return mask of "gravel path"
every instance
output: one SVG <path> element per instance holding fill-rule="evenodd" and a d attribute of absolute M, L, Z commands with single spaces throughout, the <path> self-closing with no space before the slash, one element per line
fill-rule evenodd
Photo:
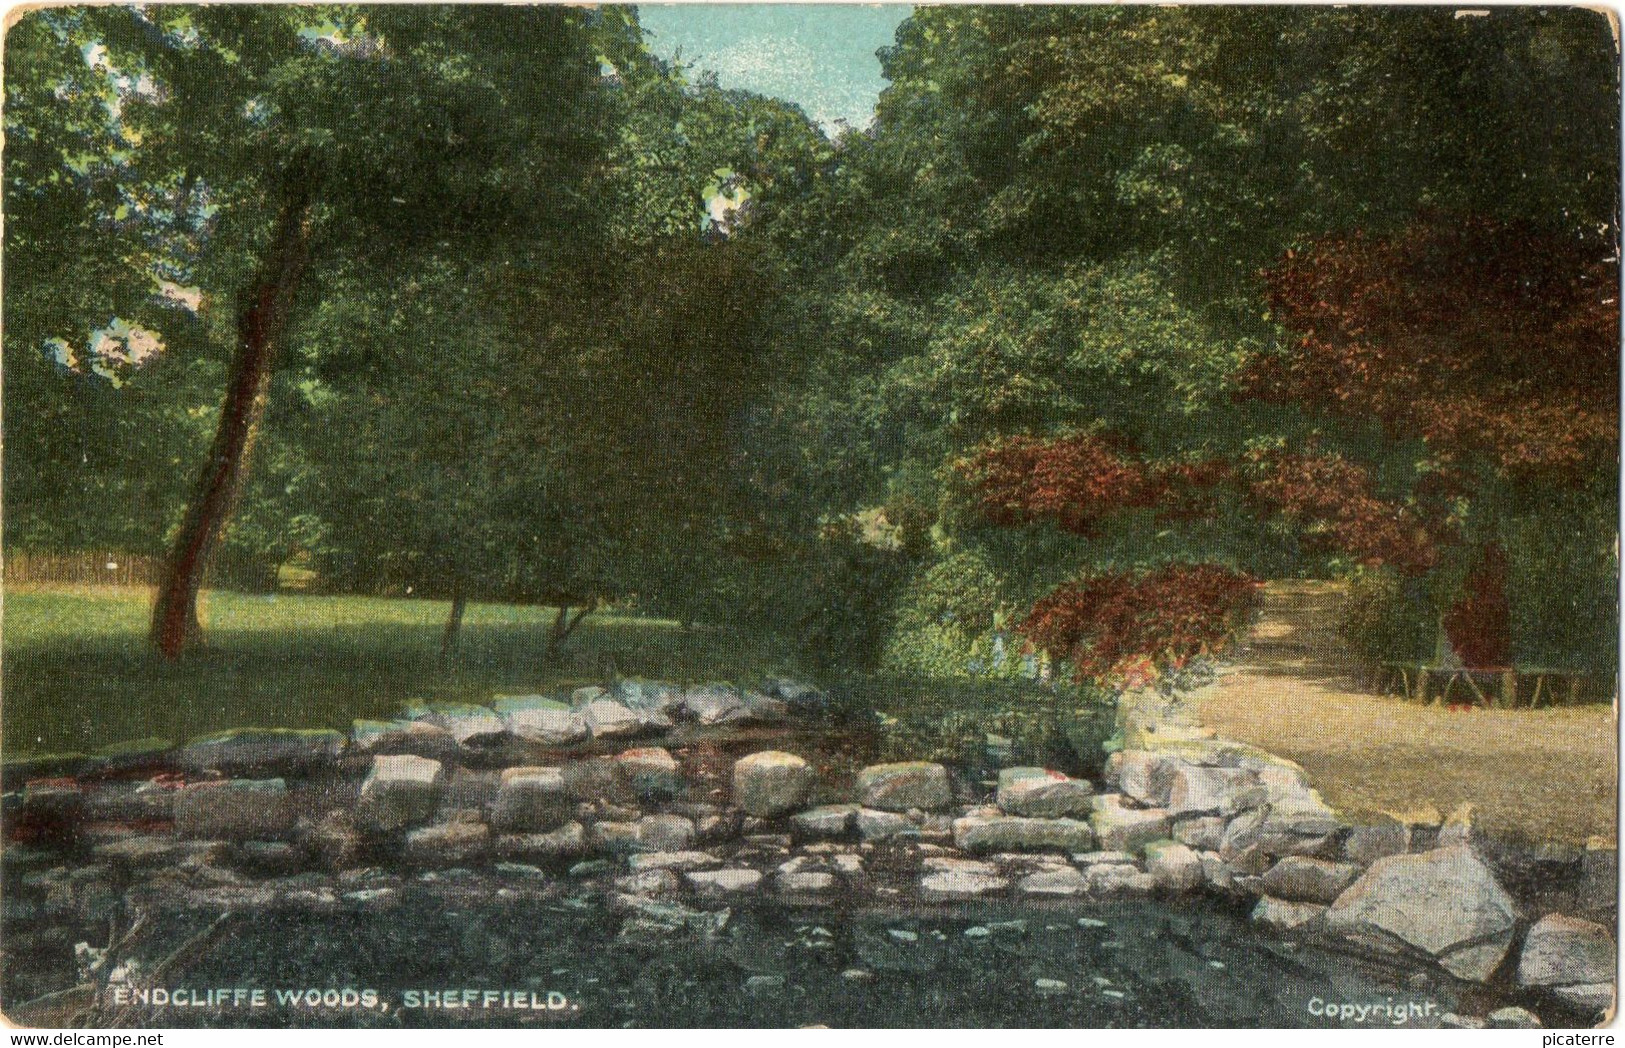
<path fill-rule="evenodd" d="M 1476 821 L 1489 831 L 1515 839 L 1583 842 L 1596 836 L 1616 843 L 1618 722 L 1613 704 L 1537 710 L 1445 709 L 1355 690 L 1352 660 L 1335 629 L 1341 587 L 1331 582 L 1281 581 L 1267 584 L 1261 618 L 1238 665 L 1202 704 L 1201 720 L 1224 736 L 1252 743 L 1302 764 L 1330 804 L 1351 815 L 1417 812 L 1431 807 L 1446 815 L 1465 802 L 1473 806 Z"/>

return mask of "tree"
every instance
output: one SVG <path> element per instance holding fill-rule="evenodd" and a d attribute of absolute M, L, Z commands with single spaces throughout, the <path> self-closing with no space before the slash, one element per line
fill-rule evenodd
<path fill-rule="evenodd" d="M 155 265 L 202 289 L 233 346 L 214 439 L 178 526 L 154 610 L 152 641 L 161 654 L 173 658 L 196 635 L 196 588 L 236 495 L 287 336 L 315 273 L 364 259 L 380 265 L 413 252 L 434 254 L 450 243 L 533 244 L 575 224 L 583 184 L 602 155 L 599 55 L 616 53 L 631 23 L 624 13 L 424 6 L 409 8 L 112 8 L 37 12 L 40 45 L 55 52 L 54 70 L 70 68 L 72 53 L 95 54 L 113 83 L 115 134 L 95 163 L 113 172 L 108 180 L 155 251 L 133 260 L 137 279 L 155 280 Z M 52 83 L 45 93 L 91 91 L 79 77 Z M 49 122 L 44 112 L 28 111 L 19 120 Z"/>
<path fill-rule="evenodd" d="M 1584 237 L 1521 223 L 1433 215 L 1388 238 L 1357 235 L 1316 240 L 1286 256 L 1268 275 L 1271 308 L 1291 335 L 1278 352 L 1254 357 L 1242 376 L 1247 394 L 1332 416 L 1371 421 L 1390 438 L 1419 439 L 1426 451 L 1417 490 L 1437 529 L 1448 529 L 1455 539 L 1444 619 L 1445 632 L 1462 656 L 1502 665 L 1515 654 L 1507 554 L 1517 522 L 1539 518 L 1570 501 L 1592 506 L 1592 534 L 1607 535 L 1617 488 L 1619 421 L 1619 271 L 1612 238 Z M 1594 573 L 1595 553 L 1578 549 L 1545 563 L 1543 571 L 1574 583 Z M 1555 580 L 1533 578 L 1531 587 L 1550 590 Z"/>

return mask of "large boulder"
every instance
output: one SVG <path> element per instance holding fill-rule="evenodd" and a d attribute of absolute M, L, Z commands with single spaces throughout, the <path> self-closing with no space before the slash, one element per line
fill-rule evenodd
<path fill-rule="evenodd" d="M 361 789 L 356 818 L 364 826 L 378 831 L 389 832 L 429 821 L 437 811 L 445 791 L 444 768 L 439 761 L 412 755 L 401 754 L 376 756 Z"/>
<path fill-rule="evenodd" d="M 177 751 L 176 760 L 180 767 L 190 772 L 219 771 L 229 775 L 303 771 L 335 761 L 345 749 L 347 738 L 337 730 L 249 728 L 223 731 L 194 738 Z"/>
<path fill-rule="evenodd" d="M 1090 820 L 1102 849 L 1113 851 L 1136 852 L 1152 841 L 1168 837 L 1171 825 L 1166 809 L 1128 807 L 1119 795 L 1109 794 L 1096 797 Z"/>
<path fill-rule="evenodd" d="M 1469 847 L 1460 844 L 1419 854 L 1391 856 L 1379 859 L 1335 901 L 1326 913 L 1327 928 L 1365 946 L 1389 952 L 1419 951 L 1460 979 L 1483 982 L 1498 968 L 1510 945 L 1517 919 L 1513 900 Z"/>
<path fill-rule="evenodd" d="M 504 770 L 492 811 L 492 823 L 500 833 L 536 833 L 554 830 L 572 821 L 575 805 L 561 769 L 554 767 L 517 767 Z"/>
<path fill-rule="evenodd" d="M 1261 878 L 1261 886 L 1266 893 L 1284 900 L 1325 904 L 1331 904 L 1362 873 L 1358 866 L 1302 856 L 1289 856 L 1282 859 Z"/>
<path fill-rule="evenodd" d="M 491 702 L 491 708 L 503 721 L 509 733 L 523 740 L 547 746 L 567 745 L 584 739 L 587 735 L 587 726 L 581 716 L 565 703 L 540 695 L 503 696 Z"/>
<path fill-rule="evenodd" d="M 1049 818 L 1073 816 L 1087 818 L 1092 811 L 1093 789 L 1088 781 L 1072 778 L 1061 772 L 1033 767 L 1014 767 L 1003 769 L 999 774 L 996 803 L 1001 810 L 1012 815 Z"/>
<path fill-rule="evenodd" d="M 734 803 L 748 814 L 764 818 L 771 818 L 791 812 L 805 805 L 816 782 L 816 773 L 809 763 L 797 755 L 780 751 L 766 751 L 748 755 L 735 762 L 733 774 Z"/>
<path fill-rule="evenodd" d="M 961 850 L 975 854 L 1045 850 L 1082 852 L 1094 849 L 1095 835 L 1088 822 L 1062 818 L 1031 818 L 1012 816 L 967 816 L 953 821 L 954 842 Z"/>
<path fill-rule="evenodd" d="M 858 772 L 857 783 L 863 807 L 896 812 L 918 809 L 929 811 L 944 810 L 952 805 L 953 797 L 950 779 L 946 768 L 940 764 L 925 762 L 902 762 L 869 766 Z"/>
<path fill-rule="evenodd" d="M 224 840 L 274 840 L 286 837 L 294 829 L 295 817 L 284 780 L 278 778 L 262 780 L 237 779 L 192 784 L 178 790 L 174 803 L 174 823 L 176 832 L 184 838 Z"/>
<path fill-rule="evenodd" d="M 1519 960 L 1517 978 L 1520 985 L 1546 991 L 1582 1011 L 1597 1013 L 1607 1010 L 1613 1003 L 1616 974 L 1616 947 L 1608 929 L 1600 924 L 1560 914 L 1551 914 L 1538 921 L 1527 934 Z"/>

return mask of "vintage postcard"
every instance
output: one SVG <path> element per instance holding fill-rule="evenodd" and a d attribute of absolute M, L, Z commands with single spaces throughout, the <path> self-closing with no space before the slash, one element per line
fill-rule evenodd
<path fill-rule="evenodd" d="M 1615 13 L 1557 6 L 115 4 L 18 7 L 4 32 L 3 676 L 0 1012 L 12 1027 L 199 1028 L 1589 1028 L 1613 1020 L 1618 932 L 1620 45 Z"/>

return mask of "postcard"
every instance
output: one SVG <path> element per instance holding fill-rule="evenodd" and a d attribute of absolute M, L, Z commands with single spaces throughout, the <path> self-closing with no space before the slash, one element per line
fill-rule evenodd
<path fill-rule="evenodd" d="M 3 710 L 0 714 L 0 1011 L 14 1028 L 1085 1028 L 1585 1029 L 1612 1021 L 1617 991 L 1621 73 L 1617 16 L 1581 7 L 754 4 L 556 5 L 48 4 L 14 9 L 4 36 Z"/>

